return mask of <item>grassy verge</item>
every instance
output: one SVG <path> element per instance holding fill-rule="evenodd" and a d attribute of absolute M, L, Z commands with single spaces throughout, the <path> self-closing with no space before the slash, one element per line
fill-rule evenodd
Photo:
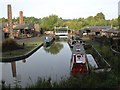
<path fill-rule="evenodd" d="M 74 77 L 72 76 L 67 79 L 68 80 L 63 80 L 58 83 L 59 82 L 51 82 L 51 80 L 49 77 L 47 80 L 40 78 L 38 78 L 37 82 L 32 85 L 29 85 L 24 89 L 28 90 L 40 88 L 107 88 L 105 89 L 109 88 L 108 89 L 112 88 L 112 90 L 119 90 L 118 87 L 118 80 L 117 80 L 115 75 L 111 72 L 106 72 L 102 73 L 97 73 L 99 74 L 95 73 L 92 73 L 86 76 L 78 77 Z M 3 90 L 4 89 L 8 88 L 8 86 L 2 85 L 4 86 Z M 18 88 L 21 90 L 23 88 L 21 87 L 15 87 Z"/>
<path fill-rule="evenodd" d="M 2 53 L 2 57 L 9 57 L 22 55 L 26 54 L 28 52 L 42 43 L 42 41 L 31 41 L 33 42 L 28 42 L 24 44 L 24 49 L 20 49 L 11 51 L 4 52 Z M 19 45 L 22 45 L 22 43 L 19 43 Z"/>

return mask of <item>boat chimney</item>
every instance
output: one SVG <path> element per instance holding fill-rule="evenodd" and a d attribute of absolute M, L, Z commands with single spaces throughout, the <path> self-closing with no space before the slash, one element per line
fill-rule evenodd
<path fill-rule="evenodd" d="M 74 59 L 74 63 L 76 63 L 76 56 L 77 55 L 73 54 Z"/>

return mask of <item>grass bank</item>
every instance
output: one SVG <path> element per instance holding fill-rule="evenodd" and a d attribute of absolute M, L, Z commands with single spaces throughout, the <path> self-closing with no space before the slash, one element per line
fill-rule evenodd
<path fill-rule="evenodd" d="M 28 43 L 24 42 L 24 47 L 23 49 L 14 50 L 5 52 L 2 52 L 2 57 L 7 57 L 18 56 L 26 54 L 28 52 L 39 45 L 42 44 L 42 41 L 33 41 L 29 42 L 26 42 Z M 22 46 L 23 44 L 23 43 L 20 43 L 18 44 Z"/>

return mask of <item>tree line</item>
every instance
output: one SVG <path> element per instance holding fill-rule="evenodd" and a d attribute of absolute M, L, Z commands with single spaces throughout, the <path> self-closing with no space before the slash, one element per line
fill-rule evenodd
<path fill-rule="evenodd" d="M 61 17 L 57 17 L 59 16 L 52 14 L 54 15 L 50 15 L 42 18 L 28 17 L 23 16 L 25 17 L 23 17 L 24 23 L 30 23 L 39 24 L 41 28 L 43 28 L 45 30 L 53 30 L 55 26 L 68 26 L 70 29 L 79 30 L 82 28 L 85 28 L 89 26 L 109 26 L 113 25 L 111 26 L 116 27 L 120 26 L 120 15 L 119 17 L 114 19 L 108 20 L 105 19 L 105 15 L 101 12 L 99 13 L 98 13 L 94 16 L 90 16 L 86 18 L 81 18 L 81 17 L 77 19 L 62 19 Z M 18 24 L 19 22 L 19 17 L 15 18 L 13 18 L 13 23 Z M 0 22 L 7 23 L 8 20 L 3 17 L 4 18 L 0 18 Z"/>

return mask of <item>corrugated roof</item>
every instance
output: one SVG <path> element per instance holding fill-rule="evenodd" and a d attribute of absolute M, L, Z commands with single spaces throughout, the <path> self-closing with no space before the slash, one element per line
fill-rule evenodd
<path fill-rule="evenodd" d="M 117 30 L 112 28 L 107 30 L 102 30 L 102 32 L 113 33 L 117 33 L 115 34 L 120 33 L 120 30 Z"/>
<path fill-rule="evenodd" d="M 98 28 L 103 29 L 111 28 L 111 26 L 89 26 L 89 28 L 96 29 Z"/>

